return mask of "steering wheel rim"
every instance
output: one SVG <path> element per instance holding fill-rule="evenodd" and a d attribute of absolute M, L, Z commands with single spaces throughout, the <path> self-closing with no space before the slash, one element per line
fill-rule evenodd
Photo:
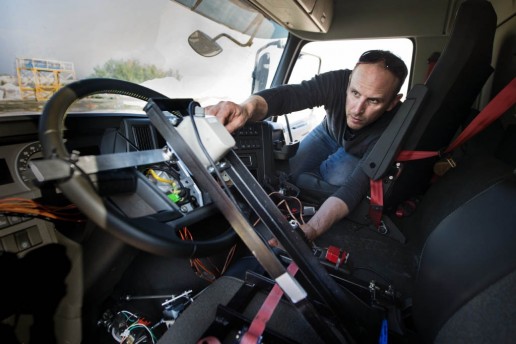
<path fill-rule="evenodd" d="M 179 238 L 174 228 L 201 220 L 211 214 L 207 209 L 200 208 L 167 223 L 159 221 L 151 216 L 136 218 L 129 218 L 121 215 L 110 202 L 106 202 L 97 192 L 88 177 L 76 169 L 63 140 L 64 124 L 68 109 L 75 101 L 90 95 L 103 93 L 124 95 L 146 101 L 152 98 L 168 98 L 163 95 L 146 87 L 122 80 L 98 78 L 82 80 L 70 84 L 60 89 L 45 105 L 41 118 L 39 128 L 39 137 L 43 150 L 43 154 L 46 159 L 56 159 L 68 162 L 72 171 L 71 177 L 55 182 L 66 197 L 72 202 L 91 220 L 100 227 L 126 243 L 139 249 L 155 254 L 177 256 L 207 256 L 228 248 L 235 243 L 237 235 L 231 228 L 213 238 L 202 240 L 185 241 Z"/>

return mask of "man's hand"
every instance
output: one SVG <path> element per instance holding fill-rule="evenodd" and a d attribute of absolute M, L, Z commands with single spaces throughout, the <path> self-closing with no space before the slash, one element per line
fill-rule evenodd
<path fill-rule="evenodd" d="M 306 237 L 310 242 L 314 240 L 328 230 L 332 225 L 348 215 L 349 211 L 347 204 L 338 198 L 330 196 L 321 206 L 312 218 L 306 223 L 300 224 L 300 228 Z M 269 239 L 269 245 L 276 247 L 281 247 L 276 238 Z"/>
<path fill-rule="evenodd" d="M 231 133 L 244 126 L 247 121 L 258 121 L 264 119 L 267 113 L 268 105 L 263 97 L 255 95 L 253 95 L 241 104 L 237 104 L 229 101 L 222 101 L 215 105 L 204 107 L 207 114 L 215 116 L 225 127 Z"/>
<path fill-rule="evenodd" d="M 310 242 L 314 240 L 318 235 L 316 230 L 308 223 L 307 223 L 299 225 L 302 231 L 303 231 L 306 237 Z"/>
<path fill-rule="evenodd" d="M 347 204 L 338 198 L 330 196 L 321 206 L 312 218 L 305 224 L 301 225 L 301 228 L 305 234 L 309 241 L 313 241 L 317 237 L 321 235 L 329 229 L 332 225 L 348 215 L 349 211 Z"/>
<path fill-rule="evenodd" d="M 205 110 L 207 114 L 215 116 L 225 127 L 231 133 L 244 126 L 247 121 L 251 116 L 245 107 L 241 105 L 228 101 L 222 101 L 215 105 L 206 107 Z"/>

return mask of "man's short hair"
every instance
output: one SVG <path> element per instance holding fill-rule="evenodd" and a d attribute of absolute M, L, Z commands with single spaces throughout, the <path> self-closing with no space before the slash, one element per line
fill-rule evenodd
<path fill-rule="evenodd" d="M 363 63 L 376 63 L 382 61 L 386 69 L 392 73 L 399 81 L 395 94 L 398 94 L 408 74 L 408 70 L 405 63 L 401 58 L 389 51 L 385 50 L 370 50 L 363 53 L 360 57 L 358 61 L 357 65 Z"/>

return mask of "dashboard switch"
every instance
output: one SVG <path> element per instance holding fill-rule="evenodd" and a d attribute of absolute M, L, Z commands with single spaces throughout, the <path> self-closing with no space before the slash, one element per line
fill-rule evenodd
<path fill-rule="evenodd" d="M 30 241 L 29 236 L 26 230 L 24 230 L 14 234 L 17 246 L 19 251 L 23 251 L 30 248 L 32 246 Z"/>
<path fill-rule="evenodd" d="M 17 245 L 15 239 L 13 235 L 8 235 L 6 236 L 1 238 L 3 246 L 5 251 L 13 253 L 17 253 L 18 251 Z"/>
<path fill-rule="evenodd" d="M 41 244 L 43 241 L 42 237 L 41 236 L 39 228 L 37 226 L 33 226 L 26 229 L 31 243 L 33 247 L 34 246 Z"/>
<path fill-rule="evenodd" d="M 4 215 L 0 215 L 0 229 L 6 227 L 8 227 L 10 225 L 8 221 L 6 216 Z"/>

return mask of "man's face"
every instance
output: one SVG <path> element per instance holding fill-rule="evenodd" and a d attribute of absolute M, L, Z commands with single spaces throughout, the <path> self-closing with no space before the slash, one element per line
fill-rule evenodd
<path fill-rule="evenodd" d="M 394 95 L 397 86 L 398 80 L 390 71 L 386 70 L 382 62 L 377 63 L 363 63 L 356 66 L 351 76 L 347 91 L 346 106 L 346 119 L 348 127 L 355 130 L 360 129 L 372 123 L 380 117 L 385 111 L 389 111 L 399 102 L 401 95 Z"/>

